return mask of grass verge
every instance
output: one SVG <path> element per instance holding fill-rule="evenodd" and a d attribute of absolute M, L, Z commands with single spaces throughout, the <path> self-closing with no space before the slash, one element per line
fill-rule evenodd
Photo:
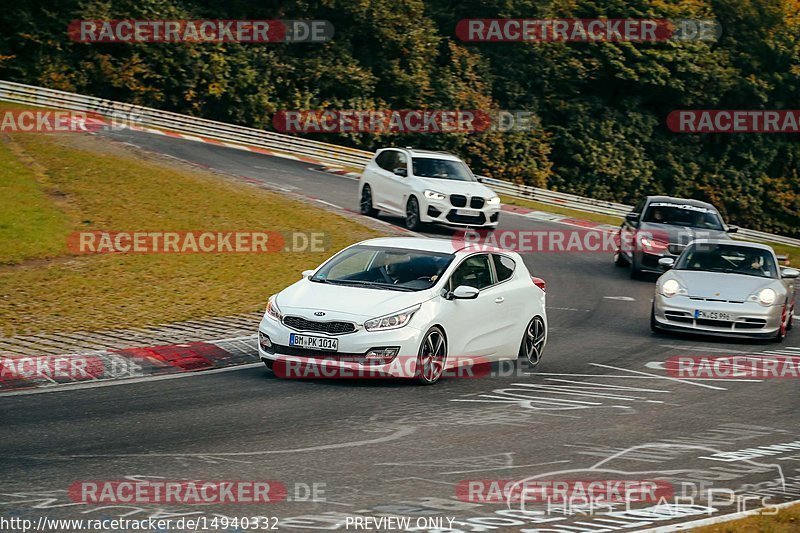
<path fill-rule="evenodd" d="M 279 195 L 180 164 L 146 156 L 97 137 L 73 135 L 14 134 L 0 142 L 0 185 L 11 193 L 0 195 L 1 223 L 10 225 L 0 228 L 0 248 L 5 265 L 0 268 L 0 327 L 5 336 L 57 331 L 75 331 L 142 326 L 189 319 L 257 311 L 263 307 L 268 296 L 298 279 L 302 269 L 313 268 L 335 251 L 357 240 L 378 236 L 378 232 L 346 218 Z M 76 231 L 287 231 L 325 232 L 328 250 L 314 253 L 286 252 L 255 254 L 112 254 L 72 256 L 67 248 L 67 235 Z"/>
<path fill-rule="evenodd" d="M 800 503 L 780 510 L 777 514 L 769 515 L 756 515 L 728 522 L 692 529 L 692 533 L 760 533 L 764 532 L 773 533 L 791 533 L 800 531 Z"/>
<path fill-rule="evenodd" d="M 572 218 L 619 226 L 623 218 L 607 215 L 590 213 L 552 205 L 526 199 L 521 199 L 500 195 L 501 202 L 505 204 L 529 208 L 545 212 L 567 216 Z"/>

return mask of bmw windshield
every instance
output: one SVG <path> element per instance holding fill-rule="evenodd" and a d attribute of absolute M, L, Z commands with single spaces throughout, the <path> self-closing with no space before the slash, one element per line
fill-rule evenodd
<path fill-rule="evenodd" d="M 458 181 L 467 181 L 474 182 L 476 180 L 466 165 L 460 161 L 431 158 L 412 157 L 413 171 L 414 175 L 419 177 L 428 178 L 444 179 Z"/>
<path fill-rule="evenodd" d="M 337 255 L 319 269 L 311 279 L 312 282 L 359 286 L 378 289 L 405 291 L 417 291 L 431 288 L 441 277 L 454 258 L 453 254 L 449 254 L 394 248 L 383 248 L 371 246 L 355 246 Z"/>

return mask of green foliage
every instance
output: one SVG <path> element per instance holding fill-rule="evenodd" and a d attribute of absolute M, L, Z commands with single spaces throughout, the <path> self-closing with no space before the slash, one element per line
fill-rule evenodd
<path fill-rule="evenodd" d="M 193 0 L 33 0 L 5 9 L 0 16 L 0 77 L 269 129 L 274 112 L 283 109 L 505 109 L 531 112 L 537 127 L 530 132 L 463 134 L 384 135 L 358 133 L 315 135 L 317 139 L 369 149 L 389 144 L 456 151 L 480 173 L 608 200 L 633 202 L 643 194 L 660 193 L 691 196 L 714 202 L 734 224 L 794 235 L 800 234 L 800 148 L 795 135 L 757 134 L 675 134 L 666 129 L 665 118 L 674 109 L 796 109 L 800 92 L 800 1 L 796 0 L 304 0 L 233 0 L 213 5 Z M 65 30 L 70 19 L 248 18 L 324 19 L 333 22 L 336 34 L 327 44 L 85 44 L 69 41 Z M 724 30 L 718 42 L 612 43 L 463 43 L 454 36 L 455 25 L 463 18 L 501 18 L 506 17 L 717 19 Z"/>

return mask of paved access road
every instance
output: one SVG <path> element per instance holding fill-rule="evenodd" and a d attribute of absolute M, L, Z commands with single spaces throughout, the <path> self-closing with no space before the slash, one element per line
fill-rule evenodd
<path fill-rule="evenodd" d="M 107 387 L 0 398 L 0 512 L 3 516 L 90 519 L 111 518 L 276 517 L 278 530 L 301 531 L 332 529 L 391 530 L 371 522 L 345 522 L 345 517 L 411 516 L 404 528 L 431 531 L 631 531 L 707 517 L 707 490 L 714 489 L 716 514 L 737 511 L 727 490 L 760 495 L 769 503 L 800 498 L 800 436 L 800 401 L 797 380 L 673 380 L 662 366 L 672 356 L 779 352 L 800 356 L 800 337 L 793 331 L 783 344 L 745 343 L 651 334 L 648 323 L 653 281 L 631 281 L 626 270 L 615 268 L 608 253 L 537 253 L 524 257 L 531 271 L 547 281 L 551 331 L 544 361 L 533 375 L 502 367 L 498 376 L 475 379 L 446 379 L 432 387 L 419 387 L 400 382 L 284 381 L 260 367 Z M 215 146 L 124 131 L 114 137 L 151 150 L 321 198 L 340 207 L 355 209 L 357 181 L 312 170 L 305 164 Z M 668 484 L 667 502 L 685 494 L 681 505 L 632 504 L 628 513 L 624 502 L 593 511 L 527 502 L 524 512 L 519 503 L 471 502 L 457 496 L 457 489 L 469 480 L 484 482 L 533 477 L 539 480 L 662 480 Z M 87 505 L 72 500 L 68 488 L 83 480 L 121 480 L 125 479 L 274 481 L 289 490 L 285 501 L 264 505 L 191 505 L 171 504 Z M 505 214 L 500 229 L 569 230 L 567 226 Z M 754 448 L 748 459 L 716 454 Z M 432 236 L 449 239 L 449 230 L 433 229 Z"/>

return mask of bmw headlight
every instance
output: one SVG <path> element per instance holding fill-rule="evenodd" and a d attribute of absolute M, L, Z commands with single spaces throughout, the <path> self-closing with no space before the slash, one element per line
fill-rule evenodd
<path fill-rule="evenodd" d="M 769 288 L 764 288 L 758 292 L 756 296 L 759 303 L 764 306 L 769 306 L 773 305 L 776 299 L 776 293 L 773 289 Z"/>
<path fill-rule="evenodd" d="M 670 298 L 678 294 L 685 294 L 688 292 L 680 284 L 679 282 L 674 279 L 668 279 L 661 285 L 660 292 L 663 296 Z"/>
<path fill-rule="evenodd" d="M 276 303 L 276 295 L 274 295 L 269 298 L 267 305 L 266 312 L 266 316 L 278 321 L 282 321 L 282 314 Z"/>
<path fill-rule="evenodd" d="M 393 314 L 375 318 L 365 321 L 364 328 L 368 331 L 381 331 L 401 328 L 407 324 L 416 311 L 420 309 L 420 305 L 415 306 Z"/>
<path fill-rule="evenodd" d="M 495 197 L 490 198 L 487 200 L 487 204 L 490 205 L 498 205 L 500 204 L 500 200 L 499 196 L 495 196 Z"/>
<path fill-rule="evenodd" d="M 436 191 L 430 190 L 425 190 L 424 193 L 425 197 L 429 199 L 436 200 L 443 200 L 447 197 L 445 195 Z"/>

